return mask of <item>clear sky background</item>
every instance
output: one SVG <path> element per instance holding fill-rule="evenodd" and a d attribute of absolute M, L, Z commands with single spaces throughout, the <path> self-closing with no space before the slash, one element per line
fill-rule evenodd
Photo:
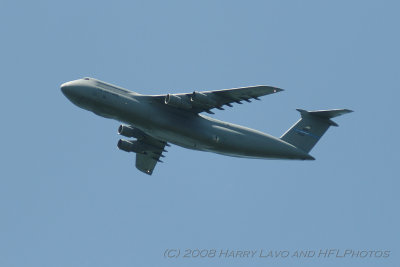
<path fill-rule="evenodd" d="M 400 18 L 398 1 L 66 1 L 20 1 L 0 0 L 1 149 L 0 158 L 0 266 L 255 266 L 398 266 L 400 262 L 399 155 Z M 93 77 L 145 94 L 157 94 L 219 89 L 265 84 L 284 88 L 285 92 L 265 97 L 260 101 L 217 112 L 213 117 L 253 128 L 279 136 L 300 117 L 295 108 L 314 109 L 349 108 L 356 112 L 334 119 L 341 127 L 330 129 L 310 154 L 317 158 L 314 162 L 239 159 L 171 146 L 163 164 L 157 166 L 152 177 L 141 173 L 134 167 L 134 155 L 116 149 L 118 122 L 105 119 L 76 107 L 62 95 L 59 86 L 64 82 L 86 76 Z M 338 249 L 391 251 L 388 258 L 233 258 L 164 258 L 165 249 L 192 249 L 288 251 Z"/>

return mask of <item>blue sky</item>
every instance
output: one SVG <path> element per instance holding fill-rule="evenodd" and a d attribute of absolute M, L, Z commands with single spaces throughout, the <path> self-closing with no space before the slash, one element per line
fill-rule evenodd
<path fill-rule="evenodd" d="M 17 266 L 264 266 L 272 263 L 278 266 L 394 266 L 399 264 L 399 232 L 398 109 L 400 74 L 399 5 L 397 1 L 77 1 L 4 1 L 0 2 L 0 66 L 2 94 L 0 109 L 2 116 L 0 186 L 0 266 Z M 241 159 L 171 147 L 163 164 L 159 164 L 151 178 L 134 168 L 134 155 L 116 150 L 118 122 L 104 119 L 74 106 L 63 96 L 59 88 L 61 83 L 86 76 L 94 77 L 145 94 L 177 93 L 265 84 L 284 88 L 285 92 L 265 97 L 260 101 L 217 112 L 213 117 L 250 127 L 279 136 L 299 118 L 296 108 L 313 109 L 348 108 L 356 112 L 336 119 L 340 127 L 330 129 L 311 153 L 317 160 L 313 162 Z M 176 249 L 285 251 L 338 249 L 391 251 L 388 258 L 248 258 L 167 258 L 163 256 L 166 249 Z"/>

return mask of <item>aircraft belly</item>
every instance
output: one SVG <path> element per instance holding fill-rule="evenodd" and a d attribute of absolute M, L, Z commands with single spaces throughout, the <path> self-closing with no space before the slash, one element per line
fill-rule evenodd
<path fill-rule="evenodd" d="M 144 114 L 144 117 L 137 117 L 133 118 L 133 113 L 128 116 L 121 113 L 120 118 L 123 121 L 133 125 L 148 134 L 157 139 L 190 149 L 198 150 L 200 145 L 204 140 L 204 136 L 201 125 L 201 121 L 199 121 L 197 116 L 181 116 L 177 114 L 169 112 L 161 108 L 158 109 L 154 107 L 150 109 Z"/>
<path fill-rule="evenodd" d="M 244 127 L 232 124 L 221 122 L 223 123 L 213 124 L 214 145 L 208 148 L 207 151 L 213 152 L 230 156 L 252 158 L 275 158 L 298 159 L 304 159 L 308 154 L 285 142 L 279 139 L 264 133 Z"/>
<path fill-rule="evenodd" d="M 171 132 L 149 130 L 150 134 L 156 138 L 185 148 L 194 149 L 198 150 L 197 149 L 197 140 L 190 138 L 186 136 Z"/>
<path fill-rule="evenodd" d="M 232 143 L 223 145 L 209 149 L 209 151 L 221 154 L 238 157 L 253 158 L 271 158 L 294 159 L 298 158 L 300 159 L 305 157 L 305 153 L 287 144 L 284 144 L 278 141 L 265 139 L 254 139 L 250 138 L 240 144 L 236 144 Z"/>
<path fill-rule="evenodd" d="M 199 126 L 194 123 L 188 127 L 188 123 L 178 123 L 165 127 L 167 126 L 162 127 L 156 126 L 150 127 L 146 126 L 144 130 L 149 134 L 156 138 L 179 146 L 190 149 L 199 150 L 205 150 L 211 147 L 209 142 L 207 142 L 207 133 L 202 130 Z"/>

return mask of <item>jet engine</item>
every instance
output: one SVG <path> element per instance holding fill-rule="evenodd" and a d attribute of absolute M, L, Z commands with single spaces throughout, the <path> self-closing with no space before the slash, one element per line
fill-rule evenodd
<path fill-rule="evenodd" d="M 136 141 L 130 141 L 122 139 L 121 138 L 118 142 L 117 147 L 122 150 L 128 152 L 132 152 L 144 154 L 146 150 L 147 147 L 144 145 Z"/>
<path fill-rule="evenodd" d="M 172 94 L 168 94 L 165 98 L 165 104 L 178 108 L 185 109 L 191 109 L 192 107 L 192 106 L 189 100 L 186 96 L 180 96 Z"/>
<path fill-rule="evenodd" d="M 195 91 L 194 91 L 191 96 L 190 99 L 191 102 L 200 106 L 211 106 L 213 107 L 217 105 L 217 102 L 213 99 L 211 97 L 199 92 Z"/>
<path fill-rule="evenodd" d="M 144 137 L 144 135 L 141 130 L 138 129 L 130 126 L 124 125 L 120 125 L 118 129 L 118 134 L 122 135 L 126 137 L 131 137 L 139 139 L 143 139 Z"/>

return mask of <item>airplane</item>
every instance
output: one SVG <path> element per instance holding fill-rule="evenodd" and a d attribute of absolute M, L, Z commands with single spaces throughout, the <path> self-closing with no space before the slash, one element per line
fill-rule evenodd
<path fill-rule="evenodd" d="M 81 108 L 91 111 L 97 115 L 122 122 L 118 129 L 118 134 L 132 139 L 119 139 L 117 146 L 120 150 L 136 153 L 136 168 L 146 174 L 151 175 L 157 163 L 164 157 L 165 147 L 173 144 L 193 150 L 213 152 L 219 154 L 237 157 L 265 159 L 284 159 L 315 160 L 309 153 L 314 146 L 330 126 L 339 126 L 330 119 L 353 111 L 348 109 L 340 109 L 309 111 L 297 109 L 302 117 L 279 138 L 270 135 L 250 128 L 218 120 L 204 115 L 203 112 L 213 114 L 212 109 L 224 110 L 224 106 L 232 107 L 233 103 L 241 104 L 253 100 L 260 100 L 259 97 L 283 91 L 279 88 L 265 85 L 228 89 L 187 93 L 155 95 L 144 95 L 92 78 L 88 77 L 61 84 L 61 91 L 72 103 Z"/>

